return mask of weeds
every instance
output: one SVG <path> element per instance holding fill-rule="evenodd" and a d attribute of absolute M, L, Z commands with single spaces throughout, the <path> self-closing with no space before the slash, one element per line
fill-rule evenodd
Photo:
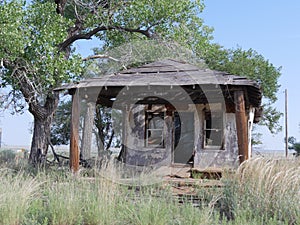
<path fill-rule="evenodd" d="M 211 188 L 195 187 L 199 203 L 196 208 L 190 198 L 180 201 L 172 195 L 171 188 L 160 184 L 144 186 L 135 186 L 134 188 L 114 182 L 119 176 L 109 167 L 107 173 L 114 177 L 109 180 L 100 176 L 96 170 L 82 171 L 82 175 L 75 177 L 67 170 L 36 169 L 34 173 L 30 167 L 22 166 L 21 172 L 16 172 L 16 166 L 4 160 L 0 168 L 0 225 L 66 225 L 137 224 L 141 225 L 156 224 L 198 224 L 202 225 L 209 224 L 226 224 L 230 225 L 247 224 L 285 224 L 289 225 L 300 224 L 300 163 L 299 159 L 285 160 L 257 158 L 243 163 L 236 173 L 225 175 L 220 179 L 224 184 L 224 188 Z M 95 177 L 90 177 L 91 173 Z"/>
<path fill-rule="evenodd" d="M 257 158 L 244 163 L 240 167 L 237 174 L 239 178 L 239 193 L 240 197 L 239 208 L 238 210 L 247 211 L 250 217 L 271 218 L 277 219 L 278 221 L 285 222 L 289 224 L 300 224 L 300 161 L 296 159 L 291 160 L 281 159 L 273 159 Z"/>
<path fill-rule="evenodd" d="M 3 169 L 0 172 L 0 191 L 1 189 L 0 198 L 0 224 L 20 224 L 25 218 L 27 211 L 30 207 L 32 202 L 39 192 L 39 188 L 42 183 L 36 180 L 36 179 L 24 174 L 21 172 L 15 175 L 10 171 Z"/>

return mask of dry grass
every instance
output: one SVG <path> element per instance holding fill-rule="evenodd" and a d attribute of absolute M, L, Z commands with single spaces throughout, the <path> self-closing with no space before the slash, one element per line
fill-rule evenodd
<path fill-rule="evenodd" d="M 244 163 L 239 167 L 237 174 L 239 182 L 238 187 L 239 194 L 242 202 L 239 204 L 243 206 L 243 210 L 249 210 L 251 214 L 265 218 L 274 218 L 279 221 L 286 222 L 289 224 L 300 224 L 300 159 L 277 159 L 255 158 Z"/>
<path fill-rule="evenodd" d="M 106 170 L 101 173 L 96 169 L 89 171 L 82 170 L 80 176 L 73 177 L 68 170 L 40 170 L 35 171 L 31 168 L 21 167 L 21 172 L 16 172 L 16 166 L 12 164 L 0 164 L 0 225 L 14 225 L 18 224 L 27 225 L 84 225 L 113 224 L 173 224 L 228 224 L 232 225 L 247 224 L 300 224 L 300 159 L 277 159 L 255 158 L 242 164 L 235 174 L 230 174 L 223 176 L 224 188 L 212 189 L 197 187 L 200 201 L 199 207 L 195 207 L 190 200 L 180 204 L 167 187 L 161 188 L 161 184 L 151 185 L 142 185 L 144 181 L 139 180 L 134 188 L 118 183 L 122 177 L 126 178 L 127 174 L 117 172 L 111 164 L 107 165 Z M 85 176 L 93 174 L 93 178 Z"/>
<path fill-rule="evenodd" d="M 1 189 L 0 198 L 0 224 L 21 224 L 21 221 L 23 221 L 31 204 L 35 197 L 37 197 L 41 183 L 36 179 L 22 173 L 13 174 L 11 170 L 1 169 L 0 172 L 0 191 Z"/>

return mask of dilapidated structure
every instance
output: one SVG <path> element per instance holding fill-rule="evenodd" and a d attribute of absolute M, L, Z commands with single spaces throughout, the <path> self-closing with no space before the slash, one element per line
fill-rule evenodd
<path fill-rule="evenodd" d="M 251 131 L 253 123 L 259 122 L 261 111 L 261 89 L 257 83 L 243 77 L 206 69 L 202 69 L 185 62 L 169 59 L 151 63 L 139 67 L 121 71 L 115 74 L 84 80 L 78 83 L 67 85 L 57 90 L 67 89 L 72 96 L 72 115 L 70 157 L 70 166 L 74 171 L 78 170 L 79 162 L 79 151 L 88 159 L 92 142 L 90 133 L 93 125 L 93 113 L 88 112 L 94 110 L 95 105 L 99 104 L 122 111 L 122 149 L 118 159 L 127 164 L 143 166 L 151 165 L 160 166 L 189 166 L 203 170 L 211 168 L 235 168 L 242 162 L 251 156 Z M 80 108 L 84 103 L 87 110 L 81 140 L 79 144 L 79 126 Z"/>

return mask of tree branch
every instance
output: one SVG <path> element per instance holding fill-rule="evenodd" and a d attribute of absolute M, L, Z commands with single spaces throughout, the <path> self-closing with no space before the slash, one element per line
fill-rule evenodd
<path fill-rule="evenodd" d="M 5 68 L 10 68 L 12 72 L 11 73 L 11 77 L 16 80 L 16 84 L 18 87 L 29 107 L 29 111 L 35 116 L 41 119 L 43 119 L 49 115 L 53 114 L 55 110 L 58 103 L 58 93 L 54 93 L 51 95 L 48 94 L 44 105 L 41 105 L 39 100 L 37 97 L 38 91 L 34 83 L 30 79 L 27 75 L 30 71 L 27 62 L 17 60 L 13 62 L 5 59 L 3 59 L 3 64 Z"/>
<path fill-rule="evenodd" d="M 53 163 L 56 159 L 59 164 L 60 162 L 59 157 L 57 153 L 55 152 L 54 147 L 51 141 L 51 139 L 52 138 L 48 137 L 48 143 L 50 146 L 51 147 L 54 158 Z"/>
<path fill-rule="evenodd" d="M 87 40 L 92 38 L 92 36 L 93 36 L 99 32 L 104 31 L 112 30 L 116 30 L 128 32 L 133 33 L 139 33 L 149 38 L 153 37 L 152 36 L 149 29 L 144 30 L 139 28 L 135 29 L 118 26 L 100 26 L 96 28 L 87 33 L 83 34 L 76 34 L 71 36 L 66 40 L 60 44 L 59 43 L 59 47 L 60 51 L 64 51 L 74 43 L 75 41 L 80 40 L 86 39 Z"/>
<path fill-rule="evenodd" d="M 103 59 L 110 59 L 117 62 L 121 61 L 117 59 L 107 55 L 98 55 L 100 54 L 96 55 L 89 56 L 83 59 L 83 61 L 86 61 L 94 59 L 100 59 L 98 58 Z"/>

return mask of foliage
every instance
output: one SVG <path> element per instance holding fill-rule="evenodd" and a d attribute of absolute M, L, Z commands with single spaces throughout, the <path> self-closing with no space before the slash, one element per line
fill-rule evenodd
<path fill-rule="evenodd" d="M 26 79 L 29 79 L 37 95 L 46 96 L 52 88 L 57 86 L 64 82 L 68 82 L 76 76 L 81 75 L 81 60 L 79 56 L 75 55 L 66 62 L 64 53 L 58 52 L 58 46 L 67 36 L 68 27 L 72 25 L 72 21 L 62 17 L 55 12 L 55 4 L 51 3 L 34 3 L 27 6 L 23 1 L 18 1 L 5 2 L 0 5 L 0 18 L 1 24 L 0 37 L 2 41 L 0 49 L 0 59 L 4 60 L 4 65 L 7 70 L 1 76 L 2 82 L 2 86 L 11 85 L 14 90 L 20 90 L 20 83 L 13 74 L 22 66 L 26 72 Z"/>
<path fill-rule="evenodd" d="M 198 34 L 198 40 L 201 36 L 202 41 L 207 43 L 211 31 L 208 27 L 203 25 L 203 21 L 197 16 L 203 11 L 204 5 L 201 0 L 189 1 L 180 0 L 175 2 L 173 1 L 163 1 L 133 0 L 120 9 L 119 13 L 115 18 L 113 22 L 115 26 L 121 26 L 126 23 L 130 27 L 136 27 L 145 28 L 146 35 L 143 36 L 143 33 L 128 33 L 115 31 L 106 33 L 102 36 L 105 43 L 104 47 L 115 47 L 138 39 L 142 37 L 143 39 L 151 37 L 153 39 L 159 39 L 163 40 L 165 39 L 177 41 L 173 38 L 178 36 L 177 40 L 181 39 L 187 42 L 195 35 Z M 193 30 L 191 30 L 191 24 L 193 24 Z M 195 34 L 190 36 L 191 33 Z M 180 44 L 184 44 L 181 41 Z"/>
<path fill-rule="evenodd" d="M 0 153 L 0 164 L 4 164 L 5 163 L 9 164 L 13 162 L 15 159 L 16 154 L 11 150 L 1 150 Z"/>
<path fill-rule="evenodd" d="M 244 50 L 240 48 L 234 49 L 225 49 L 217 44 L 212 44 L 203 56 L 203 58 L 207 64 L 209 68 L 222 71 L 246 77 L 253 80 L 257 81 L 261 87 L 263 95 L 265 102 L 263 106 L 263 119 L 261 122 L 262 125 L 266 125 L 272 133 L 280 132 L 282 128 L 279 123 L 282 113 L 278 112 L 272 105 L 277 99 L 276 95 L 279 89 L 278 79 L 281 74 L 281 68 L 277 68 L 260 54 L 253 50 L 254 49 Z"/>
<path fill-rule="evenodd" d="M 106 48 L 105 50 L 101 49 L 94 49 L 95 54 L 104 54 L 111 57 L 113 60 L 101 59 L 90 64 L 87 70 L 86 77 L 97 77 L 101 74 L 110 74 L 115 73 L 121 70 L 128 69 L 133 67 L 137 67 L 145 64 L 169 58 L 174 59 L 181 61 L 185 61 L 190 63 L 196 65 L 201 68 L 207 68 L 207 67 L 204 61 L 196 56 L 190 49 L 186 48 L 180 44 L 172 41 L 156 40 L 133 40 L 129 43 L 124 43 L 119 46 Z"/>
<path fill-rule="evenodd" d="M 292 136 L 293 137 L 288 137 L 288 143 L 291 144 L 287 147 L 291 150 L 293 150 L 296 152 L 294 153 L 296 157 L 300 156 L 300 142 L 297 142 L 296 138 Z"/>
<path fill-rule="evenodd" d="M 257 145 L 261 145 L 262 143 L 261 139 L 262 135 L 261 133 L 258 133 L 254 131 L 251 132 L 253 132 L 252 135 L 251 139 L 251 143 L 253 146 Z"/>
<path fill-rule="evenodd" d="M 70 138 L 71 116 L 70 118 L 71 112 L 71 106 L 72 102 L 70 101 L 61 101 L 56 111 L 51 128 L 51 143 L 54 145 L 65 145 L 69 144 Z"/>
<path fill-rule="evenodd" d="M 98 149 L 108 150 L 111 147 L 120 147 L 121 143 L 122 123 L 122 114 L 119 110 L 103 107 L 105 106 L 98 105 L 96 108 L 95 124 L 96 130 L 93 132 L 96 134 L 97 140 Z M 103 147 L 101 146 L 104 145 Z"/>
<path fill-rule="evenodd" d="M 99 151 L 103 150 L 107 150 L 111 147 L 120 147 L 121 142 L 122 116 L 121 112 L 117 110 L 113 110 L 110 108 L 104 107 L 100 105 L 97 105 L 94 115 L 94 126 L 92 132 L 96 138 L 96 143 Z M 69 144 L 70 138 L 70 125 L 71 105 L 71 101 L 61 101 L 56 112 L 51 129 L 51 143 L 54 145 L 64 145 Z M 82 116 L 86 113 L 84 108 L 82 110 Z"/>

